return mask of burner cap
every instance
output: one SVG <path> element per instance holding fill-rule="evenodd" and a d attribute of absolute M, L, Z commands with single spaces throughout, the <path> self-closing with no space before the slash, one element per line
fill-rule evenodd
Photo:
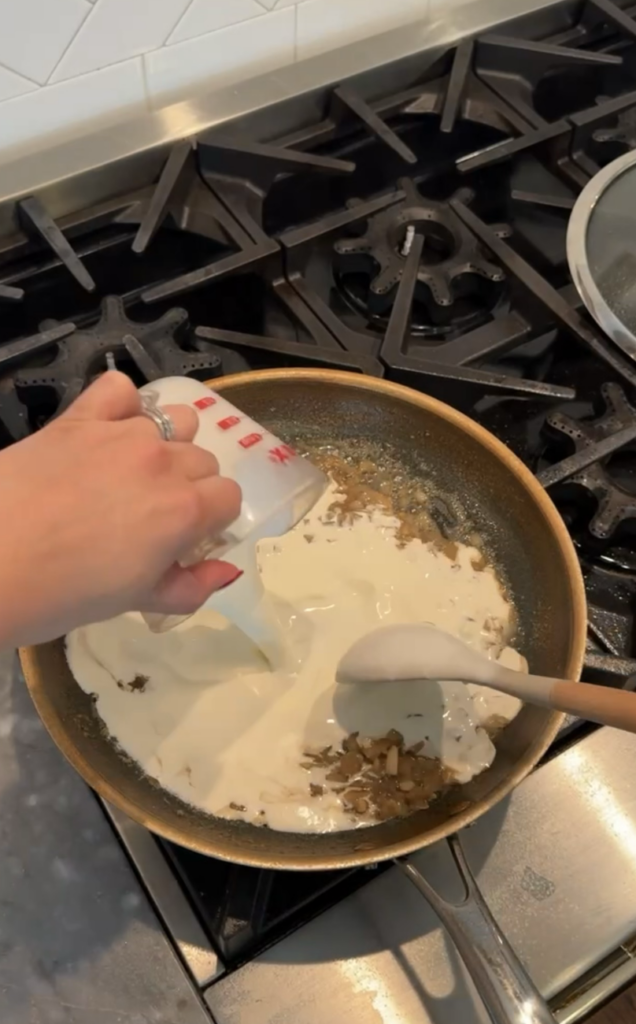
<path fill-rule="evenodd" d="M 46 402 L 43 408 L 45 420 L 54 412 L 61 412 L 95 377 L 105 371 L 111 361 L 118 365 L 123 359 L 128 367 L 134 368 L 137 376 L 144 382 L 161 377 L 176 375 L 197 376 L 203 379 L 215 377 L 225 372 L 224 357 L 232 354 L 202 341 L 196 341 L 198 352 L 186 346 L 188 315 L 184 309 L 174 308 L 155 321 L 143 323 L 133 321 L 127 316 L 122 299 L 109 295 L 101 302 L 101 314 L 96 323 L 76 330 L 57 343 L 55 354 L 50 360 L 47 352 L 43 365 L 32 365 L 16 371 L 10 378 L 27 406 L 38 405 L 38 397 L 43 391 L 51 393 L 55 407 Z M 58 322 L 49 319 L 41 324 L 40 331 L 50 330 Z"/>
<path fill-rule="evenodd" d="M 484 320 L 485 312 L 494 308 L 501 296 L 505 276 L 502 270 L 491 262 L 474 237 L 447 202 L 423 198 L 410 178 L 399 183 L 406 194 L 402 202 L 386 209 L 369 219 L 364 234 L 335 241 L 335 266 L 338 284 L 348 301 L 372 320 L 385 322 L 389 315 L 404 271 L 406 259 L 416 233 L 424 236 L 423 254 L 420 262 L 412 328 L 415 333 L 434 335 L 446 332 L 453 327 L 469 330 Z M 469 190 L 463 189 L 456 196 L 469 203 L 473 196 Z M 501 237 L 509 233 L 505 227 L 496 229 Z"/>

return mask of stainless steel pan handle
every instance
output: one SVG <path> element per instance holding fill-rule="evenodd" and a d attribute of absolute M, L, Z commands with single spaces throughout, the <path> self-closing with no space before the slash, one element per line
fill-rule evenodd
<path fill-rule="evenodd" d="M 457 905 L 449 903 L 437 893 L 409 860 L 397 861 L 399 867 L 434 909 L 451 937 L 485 1005 L 494 1024 L 555 1024 L 555 1020 L 547 1005 L 499 928 L 485 901 L 469 866 L 458 838 L 454 836 L 448 841 L 453 857 L 466 889 L 465 901 Z"/>

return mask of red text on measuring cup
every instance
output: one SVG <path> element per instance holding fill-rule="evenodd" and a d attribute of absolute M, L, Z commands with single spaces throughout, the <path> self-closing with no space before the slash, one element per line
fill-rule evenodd
<path fill-rule="evenodd" d="M 268 454 L 271 461 L 280 464 L 285 464 L 297 455 L 292 447 L 286 444 L 282 444 L 270 450 Z"/>
<path fill-rule="evenodd" d="M 252 433 L 240 439 L 238 443 L 244 448 L 247 449 L 253 446 L 258 443 L 263 439 L 262 434 L 256 433 Z"/>

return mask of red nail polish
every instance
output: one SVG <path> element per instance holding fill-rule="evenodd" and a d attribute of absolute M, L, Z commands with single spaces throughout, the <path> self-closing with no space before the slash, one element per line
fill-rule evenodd
<path fill-rule="evenodd" d="M 244 575 L 244 571 L 240 570 L 237 570 L 236 575 L 229 579 L 226 583 L 221 586 L 217 588 L 217 593 L 225 589 L 237 581 L 240 577 Z"/>

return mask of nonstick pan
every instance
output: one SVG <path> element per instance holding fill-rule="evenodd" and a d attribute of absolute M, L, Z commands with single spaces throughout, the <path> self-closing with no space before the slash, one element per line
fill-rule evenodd
<path fill-rule="evenodd" d="M 515 644 L 525 654 L 534 673 L 578 680 L 583 660 L 586 630 L 585 594 L 577 557 L 561 518 L 537 480 L 506 447 L 472 420 L 430 397 L 379 379 L 328 370 L 276 370 L 241 374 L 215 381 L 213 386 L 274 433 L 310 452 L 328 445 L 350 457 L 385 459 L 422 485 L 439 528 L 449 537 L 470 540 L 476 535 L 505 580 L 519 619 Z M 552 1019 L 482 903 L 457 841 L 450 843 L 467 886 L 467 903 L 456 909 L 438 898 L 405 857 L 418 849 L 454 835 L 502 800 L 534 767 L 556 736 L 563 716 L 527 705 L 496 740 L 497 756 L 491 768 L 468 784 L 410 818 L 383 823 L 363 830 L 326 835 L 287 834 L 203 815 L 177 799 L 127 761 L 104 736 L 92 702 L 76 683 L 67 667 L 62 640 L 20 651 L 26 681 L 43 722 L 68 760 L 99 794 L 155 833 L 200 853 L 259 868 L 310 870 L 342 869 L 394 859 L 433 904 L 453 936 L 495 1021 L 538 1024 Z"/>

